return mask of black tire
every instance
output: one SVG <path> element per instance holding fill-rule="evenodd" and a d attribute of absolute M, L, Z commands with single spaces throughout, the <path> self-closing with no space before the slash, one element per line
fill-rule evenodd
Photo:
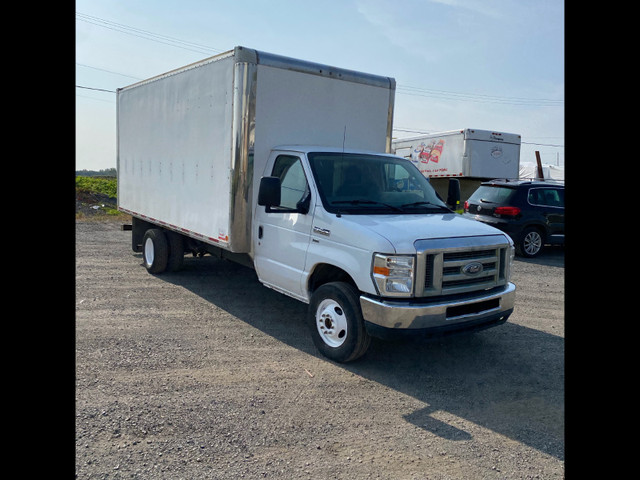
<path fill-rule="evenodd" d="M 143 258 L 143 263 L 148 272 L 154 274 L 158 274 L 163 272 L 166 270 L 169 256 L 169 249 L 167 237 L 163 231 L 159 229 L 148 229 L 143 238 L 142 248 Z"/>
<path fill-rule="evenodd" d="M 184 259 L 184 245 L 183 236 L 176 232 L 171 231 L 167 231 L 166 234 L 168 241 L 169 251 L 166 271 L 173 272 L 180 270 L 182 268 Z"/>
<path fill-rule="evenodd" d="M 133 252 L 140 253 L 143 249 L 143 243 L 144 235 L 149 228 L 154 228 L 153 224 L 140 219 L 136 217 L 132 217 L 132 248 Z"/>
<path fill-rule="evenodd" d="M 365 328 L 359 301 L 359 292 L 349 284 L 341 282 L 332 282 L 321 286 L 313 293 L 309 307 L 308 321 L 314 343 L 320 352 L 329 359 L 343 363 L 353 361 L 365 354 L 372 340 Z"/>
<path fill-rule="evenodd" d="M 531 258 L 538 256 L 542 252 L 545 239 L 543 233 L 538 229 L 534 227 L 526 227 L 524 230 L 516 246 L 516 250 L 518 254 L 524 257 Z"/>

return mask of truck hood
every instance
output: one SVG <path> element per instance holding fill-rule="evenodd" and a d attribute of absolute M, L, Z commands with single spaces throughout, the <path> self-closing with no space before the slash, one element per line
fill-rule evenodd
<path fill-rule="evenodd" d="M 477 221 L 465 218 L 455 213 L 449 214 L 411 215 L 343 215 L 342 220 L 346 223 L 352 223 L 357 225 L 356 230 L 368 230 L 388 240 L 395 249 L 396 253 L 415 253 L 415 240 L 488 235 L 504 235 L 502 232 L 490 226 Z"/>

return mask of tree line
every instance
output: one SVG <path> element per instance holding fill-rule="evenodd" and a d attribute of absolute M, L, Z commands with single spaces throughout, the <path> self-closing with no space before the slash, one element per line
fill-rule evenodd
<path fill-rule="evenodd" d="M 116 168 L 108 168 L 110 169 L 97 170 L 99 171 L 91 170 L 85 170 L 87 169 L 80 170 L 76 170 L 76 176 L 80 176 L 95 177 L 99 176 L 108 177 L 117 177 L 117 172 Z"/>

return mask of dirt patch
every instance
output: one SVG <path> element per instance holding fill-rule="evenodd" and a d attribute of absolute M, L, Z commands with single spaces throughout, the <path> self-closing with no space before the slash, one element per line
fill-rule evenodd
<path fill-rule="evenodd" d="M 100 220 L 111 219 L 121 221 L 125 221 L 130 220 L 131 216 L 117 211 L 117 198 L 105 194 L 76 190 L 76 197 L 75 214 L 77 220 Z"/>
<path fill-rule="evenodd" d="M 506 324 L 479 333 L 427 342 L 373 342 L 367 354 L 354 364 L 342 365 L 327 360 L 316 351 L 304 321 L 306 305 L 261 286 L 253 270 L 213 257 L 186 257 L 183 271 L 151 276 L 142 265 L 141 254 L 131 252 L 131 233 L 121 230 L 118 222 L 76 222 L 75 415 L 75 479 L 259 479 L 366 480 L 564 479 L 564 251 L 548 250 L 540 259 L 514 262 L 513 279 L 518 288 L 515 311 Z"/>

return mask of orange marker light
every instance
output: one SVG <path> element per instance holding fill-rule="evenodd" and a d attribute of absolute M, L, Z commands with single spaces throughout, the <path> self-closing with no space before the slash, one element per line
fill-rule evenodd
<path fill-rule="evenodd" d="M 385 276 L 389 276 L 390 274 L 390 269 L 386 267 L 376 266 L 374 266 L 373 270 L 374 274 L 377 274 Z"/>

